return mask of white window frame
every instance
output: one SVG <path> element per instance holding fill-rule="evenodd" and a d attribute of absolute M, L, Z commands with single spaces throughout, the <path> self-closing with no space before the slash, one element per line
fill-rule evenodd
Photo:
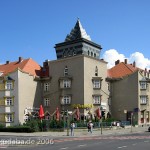
<path fill-rule="evenodd" d="M 93 88 L 101 88 L 101 80 L 93 80 Z"/>
<path fill-rule="evenodd" d="M 147 83 L 145 81 L 141 81 L 140 84 L 140 89 L 147 89 Z"/>
<path fill-rule="evenodd" d="M 6 81 L 6 89 L 9 90 L 13 89 L 13 85 L 12 81 Z"/>
<path fill-rule="evenodd" d="M 11 97 L 6 97 L 6 105 L 8 106 L 12 106 L 13 104 L 13 98 Z"/>
<path fill-rule="evenodd" d="M 62 104 L 71 104 L 71 96 L 67 95 L 66 95 L 62 97 Z"/>
<path fill-rule="evenodd" d="M 140 103 L 143 104 L 147 104 L 148 99 L 147 95 L 141 95 L 140 98 Z"/>
<path fill-rule="evenodd" d="M 6 122 L 13 122 L 13 114 L 6 114 Z"/>
<path fill-rule="evenodd" d="M 70 88 L 71 86 L 71 81 L 69 80 L 63 80 L 63 88 Z"/>
<path fill-rule="evenodd" d="M 50 106 L 50 102 L 49 98 L 44 98 L 44 106 Z"/>
<path fill-rule="evenodd" d="M 44 89 L 45 93 L 47 91 L 49 91 L 49 83 L 44 83 Z"/>
<path fill-rule="evenodd" d="M 93 98 L 93 104 L 101 104 L 101 95 L 94 95 Z"/>

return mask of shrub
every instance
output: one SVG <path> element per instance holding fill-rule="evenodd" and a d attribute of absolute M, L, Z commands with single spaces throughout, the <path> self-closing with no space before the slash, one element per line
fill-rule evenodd
<path fill-rule="evenodd" d="M 2 124 L 0 124 L 0 128 L 4 128 L 5 126 Z"/>
<path fill-rule="evenodd" d="M 28 121 L 22 125 L 30 127 L 34 132 L 40 131 L 39 122 L 41 120 L 32 120 Z"/>
<path fill-rule="evenodd" d="M 33 131 L 29 126 L 25 126 L 21 125 L 22 126 L 12 126 L 1 128 L 0 127 L 0 132 L 25 132 L 30 133 L 28 132 L 33 132 Z"/>

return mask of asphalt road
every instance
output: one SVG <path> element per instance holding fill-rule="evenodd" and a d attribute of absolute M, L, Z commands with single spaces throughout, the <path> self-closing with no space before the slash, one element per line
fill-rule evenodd
<path fill-rule="evenodd" d="M 0 149 L 6 149 L 15 150 L 19 149 L 24 150 L 30 150 L 34 149 L 39 150 L 84 150 L 121 150 L 141 150 L 141 149 L 145 150 L 149 150 L 150 148 L 150 132 L 142 132 L 144 133 L 139 133 L 122 135 L 118 135 L 112 136 L 114 135 L 108 136 L 94 136 L 90 135 L 85 137 L 61 137 L 53 139 L 49 139 L 48 137 L 17 137 L 11 136 L 13 137 L 7 136 L 0 137 L 2 139 L 8 140 L 8 139 L 16 141 L 18 140 L 18 142 L 24 141 L 32 142 L 34 143 L 24 145 L 20 146 L 22 145 L 5 145 L 5 144 L 0 146 Z"/>

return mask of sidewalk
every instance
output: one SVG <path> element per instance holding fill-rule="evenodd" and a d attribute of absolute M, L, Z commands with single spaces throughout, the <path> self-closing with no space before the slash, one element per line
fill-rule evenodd
<path fill-rule="evenodd" d="M 104 136 L 113 135 L 130 134 L 135 133 L 146 132 L 148 131 L 148 127 L 132 127 L 127 128 L 123 128 L 109 129 L 104 129 L 104 127 L 101 131 L 101 128 L 97 128 L 93 129 L 93 133 L 88 133 L 87 129 L 75 129 L 75 137 L 82 137 L 91 135 L 92 136 Z M 0 136 L 21 136 L 36 137 L 34 136 L 43 137 L 70 137 L 68 136 L 67 135 L 67 130 L 63 131 L 65 132 L 42 132 L 26 133 L 21 133 L 5 132 L 0 132 Z M 69 136 L 70 134 L 70 129 L 69 131 Z"/>

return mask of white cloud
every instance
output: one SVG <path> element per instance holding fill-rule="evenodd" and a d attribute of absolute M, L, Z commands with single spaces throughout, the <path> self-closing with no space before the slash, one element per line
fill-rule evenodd
<path fill-rule="evenodd" d="M 112 49 L 105 51 L 104 55 L 103 53 L 103 58 L 107 63 L 108 61 L 108 68 L 110 68 L 114 66 L 115 65 L 115 61 L 120 60 L 120 61 L 124 61 L 125 57 L 123 54 L 120 54 L 116 51 L 118 50 Z"/>
<path fill-rule="evenodd" d="M 139 52 L 132 53 L 129 57 L 124 56 L 124 54 L 120 54 L 117 50 L 113 49 L 112 49 L 105 51 L 105 53 L 103 54 L 103 58 L 107 63 L 108 61 L 108 68 L 110 68 L 114 66 L 115 65 L 115 61 L 119 59 L 122 62 L 124 62 L 124 59 L 127 59 L 128 61 L 128 63 L 133 63 L 134 61 L 136 62 L 136 66 L 142 69 L 146 69 L 144 68 L 150 69 L 150 59 L 146 58 L 145 58 L 143 54 Z"/>

